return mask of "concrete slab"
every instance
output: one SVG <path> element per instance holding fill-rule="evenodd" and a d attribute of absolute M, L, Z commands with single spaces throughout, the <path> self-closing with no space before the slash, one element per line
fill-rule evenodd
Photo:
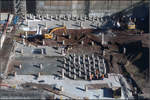
<path fill-rule="evenodd" d="M 112 98 L 108 96 L 103 96 L 106 94 L 103 94 L 110 91 L 105 91 L 104 89 L 100 89 L 90 90 L 85 91 L 85 85 L 92 84 L 109 84 L 107 85 L 111 88 L 114 87 L 118 86 L 116 87 L 121 87 L 123 88 L 119 81 L 118 80 L 123 78 L 122 75 L 118 74 L 110 74 L 107 76 L 109 76 L 108 78 L 104 78 L 104 80 L 88 81 L 79 81 L 71 80 L 66 78 L 60 79 L 54 76 L 48 75 L 43 75 L 38 78 L 39 79 L 34 79 L 34 76 L 28 75 L 17 75 L 17 76 L 10 79 L 5 80 L 6 83 L 12 86 L 15 85 L 17 89 L 18 88 L 19 88 L 21 84 L 28 82 L 36 83 L 40 83 L 38 81 L 42 80 L 46 81 L 42 84 L 56 84 L 59 89 L 62 85 L 63 87 L 64 88 L 62 93 L 71 97 L 79 99 L 82 99 L 86 97 L 90 99 L 112 99 Z M 122 99 L 126 98 L 123 91 L 122 93 L 121 91 L 121 98 L 118 99 Z M 130 88 L 127 86 L 129 94 L 128 93 L 129 98 L 131 95 L 129 91 Z M 126 83 L 125 85 L 127 85 Z"/>
<path fill-rule="evenodd" d="M 15 52 L 16 50 L 15 56 L 18 57 L 22 57 L 22 56 L 26 57 L 30 57 L 43 56 L 63 56 L 61 53 L 61 48 L 58 48 L 58 50 L 51 48 L 53 47 L 44 46 L 40 46 L 36 47 L 31 45 L 32 46 L 25 46 L 21 43 L 16 43 L 16 45 Z M 44 49 L 44 54 L 38 53 L 34 53 L 35 49 L 36 51 L 38 49 Z M 23 50 L 23 51 L 22 55 L 20 52 L 16 52 L 19 51 Z"/>

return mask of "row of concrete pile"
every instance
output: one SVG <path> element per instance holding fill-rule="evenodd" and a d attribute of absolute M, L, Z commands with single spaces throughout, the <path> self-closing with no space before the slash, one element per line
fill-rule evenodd
<path fill-rule="evenodd" d="M 102 22 L 103 20 L 103 18 L 102 17 L 94 16 L 88 16 L 90 17 L 83 16 L 79 16 L 65 15 L 58 15 L 52 16 L 47 14 L 46 16 L 40 15 L 35 16 L 31 14 L 27 14 L 25 17 L 25 19 L 29 19 L 33 20 L 37 19 L 40 20 L 48 19 L 46 20 L 57 20 L 57 21 L 61 20 L 70 21 L 68 20 L 77 21 L 78 20 L 83 21 L 87 21 L 85 20 L 92 21 L 97 21 Z"/>
<path fill-rule="evenodd" d="M 79 16 L 63 15 L 54 15 L 54 16 L 46 14 L 48 15 L 44 16 L 46 15 L 35 15 L 37 16 L 30 14 L 25 14 L 27 15 L 23 18 L 26 19 L 23 21 L 27 22 L 27 26 L 32 27 L 33 27 L 32 21 L 44 21 L 44 26 L 43 28 L 47 29 L 49 26 L 49 22 L 54 21 L 58 21 L 60 22 L 60 26 L 62 26 L 66 25 L 67 28 L 72 28 L 72 26 L 69 26 L 70 24 L 73 25 L 74 28 L 76 25 L 76 27 L 85 28 L 95 28 L 93 29 L 98 28 L 102 28 L 102 25 L 105 25 L 108 20 L 109 19 L 104 18 L 106 17 L 92 16 L 88 16 L 90 17 L 84 16 Z M 28 21 L 29 20 L 31 21 Z M 71 24 L 72 23 L 74 24 Z M 38 27 L 38 24 L 37 25 Z"/>
<path fill-rule="evenodd" d="M 71 55 L 66 58 L 64 58 L 63 64 L 61 72 L 63 78 L 65 76 L 70 78 L 73 79 L 83 79 L 88 80 L 97 79 L 101 79 L 102 75 L 105 75 L 106 73 L 106 67 L 105 60 L 102 58 L 98 56 L 94 56 L 94 53 L 92 56 L 84 55 L 81 56 L 77 55 L 74 54 L 72 57 Z"/>

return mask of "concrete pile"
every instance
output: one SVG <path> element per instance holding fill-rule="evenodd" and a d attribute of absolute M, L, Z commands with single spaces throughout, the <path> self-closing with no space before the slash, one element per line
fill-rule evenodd
<path fill-rule="evenodd" d="M 93 53 L 92 56 L 86 55 L 80 55 L 72 54 L 74 55 L 70 55 L 63 59 L 64 60 L 63 62 L 63 66 L 61 71 L 62 73 L 62 78 L 64 78 L 64 76 L 75 80 L 78 79 L 91 80 L 96 79 L 98 80 L 101 79 L 102 75 L 105 75 L 106 73 L 106 67 L 105 60 L 102 58 L 98 56 L 95 56 Z M 92 75 L 92 79 L 91 78 Z"/>

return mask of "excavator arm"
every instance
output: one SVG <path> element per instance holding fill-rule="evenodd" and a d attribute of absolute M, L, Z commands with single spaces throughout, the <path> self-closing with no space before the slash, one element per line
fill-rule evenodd
<path fill-rule="evenodd" d="M 56 30 L 64 29 L 65 34 L 67 34 L 66 27 L 66 26 L 62 27 L 59 27 L 55 28 L 51 31 L 49 32 L 51 33 L 45 34 L 44 33 L 44 38 L 47 39 L 51 39 L 55 36 L 53 36 L 53 32 L 58 31 Z"/>

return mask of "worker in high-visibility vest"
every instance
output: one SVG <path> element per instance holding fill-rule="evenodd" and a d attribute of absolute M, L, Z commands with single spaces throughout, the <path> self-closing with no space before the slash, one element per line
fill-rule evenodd
<path fill-rule="evenodd" d="M 93 78 L 93 74 L 90 74 L 90 80 L 94 79 Z"/>
<path fill-rule="evenodd" d="M 98 69 L 96 71 L 96 76 L 97 80 L 98 78 L 99 73 L 100 73 Z"/>
<path fill-rule="evenodd" d="M 104 74 L 102 74 L 102 81 L 104 78 Z"/>
<path fill-rule="evenodd" d="M 62 94 L 60 97 L 60 100 L 63 100 Z"/>

